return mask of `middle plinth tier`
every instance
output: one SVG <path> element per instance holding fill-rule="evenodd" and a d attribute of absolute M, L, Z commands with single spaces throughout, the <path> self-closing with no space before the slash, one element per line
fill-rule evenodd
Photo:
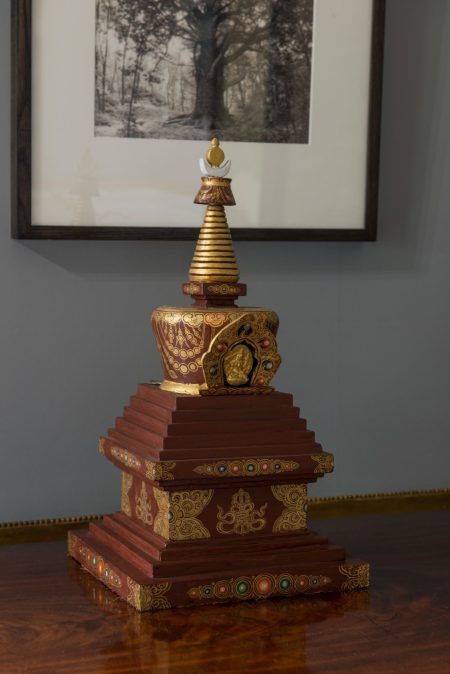
<path fill-rule="evenodd" d="M 275 392 L 266 396 L 195 396 L 171 393 L 151 384 L 140 384 L 113 428 L 108 429 L 108 436 L 100 439 L 100 451 L 119 468 L 147 480 L 173 488 L 178 484 L 217 485 L 282 481 L 297 480 L 312 482 L 333 469 L 333 455 L 324 451 L 294 405 L 291 394 Z"/>

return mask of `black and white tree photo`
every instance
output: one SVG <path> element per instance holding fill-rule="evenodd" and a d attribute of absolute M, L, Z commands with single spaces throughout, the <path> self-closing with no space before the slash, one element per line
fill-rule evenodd
<path fill-rule="evenodd" d="M 309 131 L 313 16 L 314 0 L 96 0 L 95 132 L 97 136 L 202 140 L 217 134 L 222 140 L 279 143 L 308 143 Z"/>

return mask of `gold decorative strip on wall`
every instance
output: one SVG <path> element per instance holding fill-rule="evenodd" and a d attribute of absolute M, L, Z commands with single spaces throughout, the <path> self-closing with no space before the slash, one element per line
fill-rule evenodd
<path fill-rule="evenodd" d="M 448 489 L 422 490 L 386 493 L 353 495 L 310 499 L 309 503 L 308 518 L 314 519 L 375 514 L 381 514 L 450 508 L 450 488 Z M 102 515 L 88 515 L 84 516 L 0 523 L 0 544 L 9 544 L 66 539 L 68 530 L 86 527 L 92 521 L 101 519 Z"/>

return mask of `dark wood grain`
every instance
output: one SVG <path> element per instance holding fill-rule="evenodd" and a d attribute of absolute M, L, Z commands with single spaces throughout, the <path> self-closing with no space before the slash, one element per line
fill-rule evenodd
<path fill-rule="evenodd" d="M 31 76 L 32 60 L 31 27 L 33 0 L 11 0 L 12 14 L 12 213 L 11 233 L 13 237 L 21 239 L 106 240 L 192 240 L 198 237 L 198 228 L 137 227 L 61 226 L 32 226 L 31 205 L 32 187 L 31 180 L 32 140 L 31 136 L 32 86 Z M 370 106 L 367 143 L 366 206 L 364 229 L 296 229 L 278 228 L 274 222 L 274 228 L 237 228 L 233 230 L 233 239 L 239 240 L 272 241 L 372 241 L 376 239 L 377 217 L 382 76 L 385 0 L 373 0 L 372 44 L 369 100 Z"/>
<path fill-rule="evenodd" d="M 148 672 L 155 674 L 319 673 L 348 674 L 443 674 L 449 672 L 450 652 L 450 535 L 450 511 L 424 512 L 336 519 L 320 522 L 320 530 L 343 543 L 349 552 L 363 555 L 371 564 L 371 590 L 310 597 L 166 611 L 140 614 L 121 601 L 67 557 L 65 542 L 0 547 L 0 672 L 7 674 L 130 674 Z"/>

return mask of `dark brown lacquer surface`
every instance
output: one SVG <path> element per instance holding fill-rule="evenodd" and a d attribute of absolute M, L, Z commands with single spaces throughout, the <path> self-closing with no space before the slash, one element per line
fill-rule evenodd
<path fill-rule="evenodd" d="M 345 545 L 349 553 L 361 555 L 371 564 L 371 589 L 354 592 L 196 608 L 139 613 L 123 602 L 66 556 L 65 541 L 0 547 L 0 673 L 5 674 L 128 674 L 145 672 L 155 674 L 321 673 L 370 674 L 433 674 L 450 672 L 450 510 L 365 516 L 318 522 L 321 531 Z"/>

